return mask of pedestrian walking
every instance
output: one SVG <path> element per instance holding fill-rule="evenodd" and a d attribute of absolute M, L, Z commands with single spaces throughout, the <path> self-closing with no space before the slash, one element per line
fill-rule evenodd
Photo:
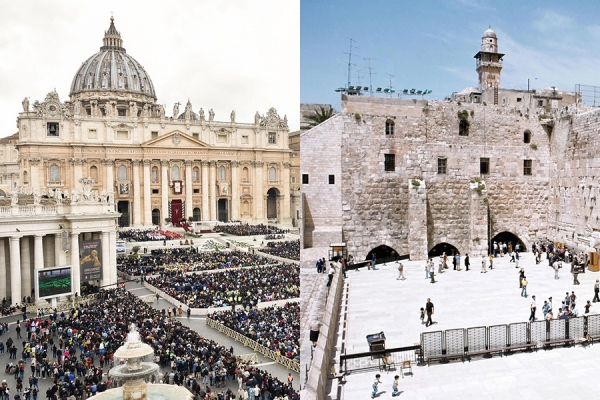
<path fill-rule="evenodd" d="M 431 258 L 430 258 L 428 262 L 425 265 L 426 280 L 427 279 L 429 279 L 430 264 L 434 263 L 433 262 Z"/>
<path fill-rule="evenodd" d="M 599 294 L 600 290 L 600 280 L 597 279 L 594 285 L 594 295 L 593 302 L 600 302 Z"/>
<path fill-rule="evenodd" d="M 326 286 L 329 287 L 330 287 L 333 277 L 335 270 L 335 268 L 333 264 L 334 263 L 330 263 L 330 265 L 328 277 L 328 281 Z"/>
<path fill-rule="evenodd" d="M 466 271 L 469 271 L 470 261 L 468 253 L 465 256 L 464 262 L 465 264 Z"/>
<path fill-rule="evenodd" d="M 555 280 L 558 279 L 559 279 L 558 272 L 559 274 L 559 269 L 562 268 L 562 262 L 560 261 L 558 261 L 553 263 L 553 267 L 555 272 L 555 277 L 554 275 Z"/>
<path fill-rule="evenodd" d="M 571 309 L 573 310 L 575 308 L 576 304 L 576 294 L 575 296 L 574 291 L 572 291 L 570 297 L 569 295 L 570 299 Z"/>
<path fill-rule="evenodd" d="M 378 391 L 378 387 L 381 383 L 380 379 L 381 375 L 379 374 L 377 374 L 374 382 L 372 386 L 372 391 L 371 398 L 375 398 L 376 395 Z"/>
<path fill-rule="evenodd" d="M 492 254 L 490 254 L 489 257 L 489 266 L 490 270 L 493 269 L 493 258 L 494 258 Z"/>
<path fill-rule="evenodd" d="M 435 272 L 435 268 L 433 262 L 433 260 L 430 265 L 429 273 L 431 280 L 430 284 L 431 283 L 436 283 L 434 276 Z"/>
<path fill-rule="evenodd" d="M 544 301 L 544 304 L 542 308 L 543 313 L 544 317 L 545 320 L 547 315 L 547 314 L 550 310 L 550 305 L 549 307 L 548 301 Z"/>
<path fill-rule="evenodd" d="M 535 315 L 536 311 L 536 300 L 535 295 L 532 295 L 532 302 L 530 307 L 531 309 L 531 314 L 529 320 L 530 322 L 534 322 L 536 319 Z"/>
<path fill-rule="evenodd" d="M 444 264 L 442 256 L 440 256 L 439 261 L 438 269 L 438 273 L 440 273 L 440 274 L 444 272 L 443 270 L 444 266 Z"/>
<path fill-rule="evenodd" d="M 575 285 L 579 285 L 580 283 L 578 280 L 578 275 L 580 272 L 579 266 L 576 263 L 573 267 L 572 271 L 573 273 L 573 280 L 574 278 L 573 284 Z"/>
<path fill-rule="evenodd" d="M 460 256 L 458 253 L 455 256 L 457 270 L 460 271 L 461 271 Z"/>
<path fill-rule="evenodd" d="M 486 262 L 486 261 L 484 258 L 482 261 L 482 268 L 480 273 L 487 273 Z"/>
<path fill-rule="evenodd" d="M 403 268 L 404 268 L 403 264 L 397 261 L 396 262 L 398 265 L 399 276 L 398 276 L 397 280 L 404 280 L 406 279 L 403 274 Z"/>
<path fill-rule="evenodd" d="M 522 288 L 522 281 L 525 276 L 525 273 L 523 268 L 521 268 L 521 270 L 519 272 L 519 288 Z"/>
<path fill-rule="evenodd" d="M 425 310 L 422 306 L 420 309 L 420 314 L 421 324 L 424 324 L 425 322 Z"/>
<path fill-rule="evenodd" d="M 372 269 L 375 270 L 376 268 L 376 255 L 377 254 L 373 253 L 372 258 Z"/>
<path fill-rule="evenodd" d="M 588 314 L 590 310 L 591 305 L 592 306 L 590 301 L 588 300 L 585 306 L 584 305 L 585 310 L 585 314 Z"/>
<path fill-rule="evenodd" d="M 392 397 L 398 396 L 400 395 L 399 388 L 399 378 L 401 378 L 397 375 L 395 376 L 394 377 L 394 382 L 393 380 L 392 388 L 393 392 L 392 393 Z"/>
<path fill-rule="evenodd" d="M 515 263 L 517 269 L 519 266 L 519 253 L 517 252 L 515 252 Z"/>
<path fill-rule="evenodd" d="M 425 309 L 427 314 L 427 316 L 426 327 L 430 326 L 432 323 L 433 325 L 432 316 L 434 313 L 434 305 L 431 301 L 428 297 Z"/>
<path fill-rule="evenodd" d="M 521 292 L 521 296 L 527 298 L 527 286 L 528 282 L 525 276 L 523 274 L 523 278 L 521 282 L 521 286 L 522 290 Z"/>

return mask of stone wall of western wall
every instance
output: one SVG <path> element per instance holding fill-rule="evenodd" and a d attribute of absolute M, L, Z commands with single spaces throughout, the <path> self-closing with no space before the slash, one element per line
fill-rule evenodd
<path fill-rule="evenodd" d="M 463 253 L 482 255 L 486 252 L 488 204 L 492 215 L 493 235 L 505 231 L 513 232 L 527 245 L 533 239 L 547 236 L 548 203 L 549 199 L 550 137 L 542 125 L 538 112 L 527 109 L 441 101 L 424 104 L 419 115 L 414 116 L 407 112 L 404 104 L 388 104 L 378 101 L 369 109 L 369 103 L 361 99 L 354 104 L 352 97 L 343 104 L 346 110 L 335 118 L 344 119 L 342 158 L 343 183 L 342 187 L 344 240 L 348 242 L 348 251 L 358 259 L 364 258 L 371 249 L 382 244 L 388 245 L 401 254 L 411 254 L 411 258 L 426 258 L 426 250 L 413 255 L 410 248 L 415 246 L 429 250 L 438 243 L 446 242 L 456 246 Z M 417 200 L 410 192 L 413 179 L 422 179 L 426 200 L 425 216 L 418 212 L 407 213 Z M 468 136 L 458 136 L 459 110 L 467 113 L 470 127 Z M 396 154 L 396 168 L 394 172 L 384 172 L 384 154 Z M 489 157 L 491 173 L 479 176 L 479 157 Z M 426 225 L 423 246 L 412 236 L 421 223 Z M 438 158 L 447 158 L 447 174 L 437 174 Z M 523 162 L 526 158 L 532 160 L 532 176 L 523 176 Z M 385 122 L 389 119 L 395 122 L 394 136 L 385 136 Z M 485 182 L 485 190 L 475 190 L 471 181 L 478 178 Z M 531 131 L 531 143 L 524 143 L 524 130 Z"/>

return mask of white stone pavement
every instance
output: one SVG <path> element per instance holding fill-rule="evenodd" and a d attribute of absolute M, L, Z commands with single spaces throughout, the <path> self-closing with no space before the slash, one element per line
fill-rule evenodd
<path fill-rule="evenodd" d="M 582 314 L 585 301 L 593 299 L 593 283 L 600 278 L 600 273 L 587 272 L 579 275 L 580 285 L 573 285 L 568 264 L 560 272 L 560 280 L 554 280 L 554 273 L 545 260 L 536 266 L 531 253 L 522 254 L 520 265 L 525 269 L 529 283 L 528 298 L 521 297 L 518 282 L 518 270 L 506 257 L 495 259 L 493 270 L 480 274 L 481 258 L 471 259 L 471 271 L 453 271 L 451 263 L 445 273 L 436 276 L 437 284 L 425 279 L 424 262 L 404 261 L 406 281 L 396 280 L 398 272 L 394 264 L 380 265 L 376 271 L 348 272 L 349 294 L 346 346 L 348 354 L 368 351 L 367 334 L 385 331 L 387 348 L 408 346 L 418 342 L 422 331 L 432 331 L 528 321 L 531 295 L 536 295 L 538 307 L 537 317 L 542 318 L 541 308 L 545 299 L 552 295 L 555 310 L 559 307 L 567 292 L 574 290 L 578 297 L 577 308 Z M 401 398 L 412 399 L 543 399 L 587 399 L 600 393 L 600 387 L 591 374 L 600 355 L 600 345 L 593 345 L 586 348 L 580 346 L 527 353 L 520 353 L 505 357 L 496 356 L 492 359 L 474 358 L 472 362 L 453 362 L 443 365 L 433 363 L 428 367 L 413 366 L 414 375 L 401 379 Z M 342 389 L 342 399 L 370 399 L 370 388 L 377 371 L 348 375 Z M 429 297 L 435 305 L 434 325 L 426 329 L 420 322 L 419 311 Z M 381 394 L 376 398 L 391 398 L 391 387 L 393 376 L 401 372 L 382 372 Z M 337 399 L 337 381 L 333 382 L 330 396 Z M 600 303 L 596 303 L 591 312 L 600 312 Z"/>

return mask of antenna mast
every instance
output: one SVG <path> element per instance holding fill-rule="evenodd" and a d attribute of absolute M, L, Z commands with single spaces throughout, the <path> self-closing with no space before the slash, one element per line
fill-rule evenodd
<path fill-rule="evenodd" d="M 365 56 L 364 60 L 368 60 L 368 64 L 369 64 L 368 68 L 369 72 L 369 78 L 370 84 L 369 86 L 370 94 L 373 95 L 372 78 L 372 70 L 371 63 L 370 65 L 371 60 L 377 60 L 377 59 L 366 57 Z"/>
<path fill-rule="evenodd" d="M 348 89 L 351 84 L 351 66 L 355 64 L 353 64 L 351 63 L 352 51 L 353 48 L 358 48 L 358 46 L 353 46 L 353 42 L 356 43 L 356 41 L 349 37 L 347 38 L 350 39 L 350 49 L 349 53 L 344 52 L 344 54 L 348 54 L 349 55 L 348 68 L 348 82 L 347 87 Z"/>
<path fill-rule="evenodd" d="M 384 73 L 389 76 L 389 88 L 390 90 L 393 89 L 392 84 L 392 78 L 395 77 L 395 76 L 388 73 Z"/>

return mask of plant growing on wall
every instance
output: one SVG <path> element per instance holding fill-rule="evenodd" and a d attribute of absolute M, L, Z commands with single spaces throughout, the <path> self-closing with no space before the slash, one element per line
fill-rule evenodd
<path fill-rule="evenodd" d="M 355 113 L 355 115 L 354 116 L 356 121 L 359 122 L 361 121 L 361 115 L 359 113 Z"/>
<path fill-rule="evenodd" d="M 537 150 L 538 148 L 536 144 L 531 144 L 530 146 L 532 150 Z"/>
<path fill-rule="evenodd" d="M 414 179 L 411 182 L 413 188 L 418 189 L 420 186 L 420 182 L 418 180 Z"/>

